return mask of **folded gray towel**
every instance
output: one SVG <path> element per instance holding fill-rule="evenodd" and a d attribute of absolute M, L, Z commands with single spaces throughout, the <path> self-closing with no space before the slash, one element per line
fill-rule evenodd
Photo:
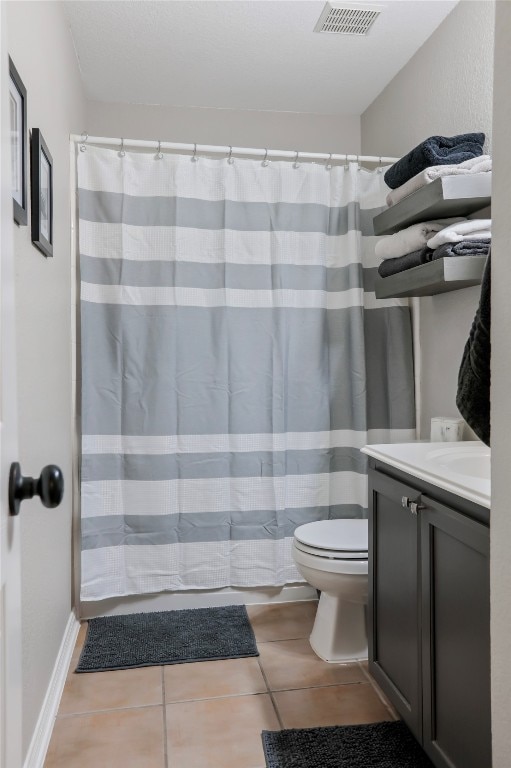
<path fill-rule="evenodd" d="M 431 261 L 433 251 L 426 247 L 402 256 L 384 260 L 378 268 L 378 272 L 381 277 L 386 277 L 412 268 Z"/>
<path fill-rule="evenodd" d="M 431 136 L 413 149 L 406 155 L 389 168 L 386 172 L 384 177 L 385 183 L 394 190 L 428 167 L 438 165 L 457 164 L 482 155 L 485 138 L 485 133 L 468 133 L 451 137 L 437 136 Z"/>
<path fill-rule="evenodd" d="M 491 252 L 487 260 L 482 282 L 480 303 L 464 351 L 459 372 L 456 404 L 462 416 L 477 435 L 486 445 L 490 446 L 490 378 L 491 344 L 490 336 L 491 324 Z"/>
<path fill-rule="evenodd" d="M 437 248 L 433 251 L 432 260 L 446 257 L 450 257 L 470 255 L 477 255 L 488 256 L 491 245 L 491 239 L 479 239 L 475 240 L 465 240 L 455 243 L 445 243 Z"/>

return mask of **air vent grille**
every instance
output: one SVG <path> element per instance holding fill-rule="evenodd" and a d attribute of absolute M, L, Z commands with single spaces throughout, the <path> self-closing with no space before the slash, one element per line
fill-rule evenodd
<path fill-rule="evenodd" d="M 315 28 L 314 32 L 354 35 L 366 35 L 376 19 L 381 12 L 382 6 L 355 4 L 335 4 L 327 3 Z"/>

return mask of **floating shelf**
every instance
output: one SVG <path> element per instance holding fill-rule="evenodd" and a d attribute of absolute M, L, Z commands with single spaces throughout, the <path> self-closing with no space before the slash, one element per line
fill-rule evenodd
<path fill-rule="evenodd" d="M 384 235 L 391 234 L 412 224 L 435 219 L 469 215 L 490 205 L 491 199 L 491 172 L 442 177 L 428 184 L 373 218 L 374 235 Z"/>
<path fill-rule="evenodd" d="M 476 256 L 458 256 L 439 259 L 427 263 L 384 278 L 377 276 L 375 284 L 375 294 L 377 299 L 427 296 L 456 290 L 480 284 L 486 260 L 485 256 L 474 255 Z"/>

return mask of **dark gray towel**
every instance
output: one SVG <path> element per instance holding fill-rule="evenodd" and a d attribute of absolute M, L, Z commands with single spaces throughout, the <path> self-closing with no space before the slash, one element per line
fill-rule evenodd
<path fill-rule="evenodd" d="M 491 239 L 479 239 L 477 240 L 466 240 L 454 243 L 445 243 L 433 251 L 432 260 L 447 257 L 474 255 L 488 256 L 491 244 Z"/>
<path fill-rule="evenodd" d="M 390 188 L 395 189 L 428 167 L 436 165 L 457 164 L 482 155 L 485 138 L 485 133 L 468 133 L 451 137 L 437 136 L 430 137 L 417 146 L 387 170 L 384 177 L 385 182 Z"/>
<path fill-rule="evenodd" d="M 381 277 L 387 277 L 431 261 L 431 258 L 434 251 L 426 247 L 410 253 L 403 256 L 384 260 L 378 268 L 378 272 Z"/>
<path fill-rule="evenodd" d="M 490 446 L 490 372 L 491 350 L 490 334 L 491 322 L 491 252 L 488 257 L 482 281 L 480 303 L 464 351 L 459 372 L 456 404 L 462 416 L 476 434 L 486 445 Z"/>

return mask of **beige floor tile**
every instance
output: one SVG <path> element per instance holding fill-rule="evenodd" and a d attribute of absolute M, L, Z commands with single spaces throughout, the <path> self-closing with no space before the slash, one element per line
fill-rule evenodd
<path fill-rule="evenodd" d="M 89 712 L 100 710 L 162 704 L 162 671 L 160 666 L 144 667 L 144 668 L 92 673 L 74 673 L 74 666 L 69 671 L 59 709 L 59 714 L 71 714 Z"/>
<path fill-rule="evenodd" d="M 378 685 L 374 678 L 370 674 L 368 670 L 368 666 L 367 662 L 359 662 L 365 674 L 368 681 L 373 687 L 375 691 L 389 711 L 391 716 L 395 720 L 400 720 L 400 715 Z"/>
<path fill-rule="evenodd" d="M 94 766 L 108 768 L 164 768 L 164 744 L 163 707 L 144 708 L 70 717 L 57 718 L 44 768 L 90 768 Z"/>
<path fill-rule="evenodd" d="M 80 651 L 83 647 L 85 640 L 86 634 L 87 632 L 88 622 L 82 622 L 80 627 L 75 646 L 74 652 Z"/>
<path fill-rule="evenodd" d="M 308 638 L 312 630 L 317 607 L 317 601 L 304 601 L 287 603 L 260 605 L 250 605 L 246 607 L 257 641 L 262 642 L 303 638 Z"/>
<path fill-rule="evenodd" d="M 181 768 L 259 768 L 265 764 L 262 747 L 261 730 L 278 730 L 279 726 L 269 694 L 256 695 L 172 704 L 166 706 L 168 755 L 169 765 Z"/>
<path fill-rule="evenodd" d="M 69 667 L 69 671 L 74 670 L 78 663 L 81 652 L 82 651 L 86 636 L 88 623 L 86 622 L 81 623 L 76 642 L 73 651 Z"/>
<path fill-rule="evenodd" d="M 264 693 L 267 689 L 256 657 L 222 661 L 210 661 L 187 664 L 166 665 L 164 669 L 165 689 L 165 699 L 167 703 L 196 699 L 203 699 L 242 694 Z"/>
<path fill-rule="evenodd" d="M 312 650 L 308 640 L 289 640 L 264 643 L 260 643 L 259 647 L 261 663 L 271 691 L 298 688 L 302 688 L 368 681 L 358 663 L 340 664 L 331 664 L 323 661 Z"/>
<path fill-rule="evenodd" d="M 337 725 L 366 723 L 382 721 L 391 719 L 389 713 L 369 683 L 352 685 L 344 685 L 329 687 L 279 692 L 274 694 L 278 710 L 285 728 L 304 728 Z"/>

